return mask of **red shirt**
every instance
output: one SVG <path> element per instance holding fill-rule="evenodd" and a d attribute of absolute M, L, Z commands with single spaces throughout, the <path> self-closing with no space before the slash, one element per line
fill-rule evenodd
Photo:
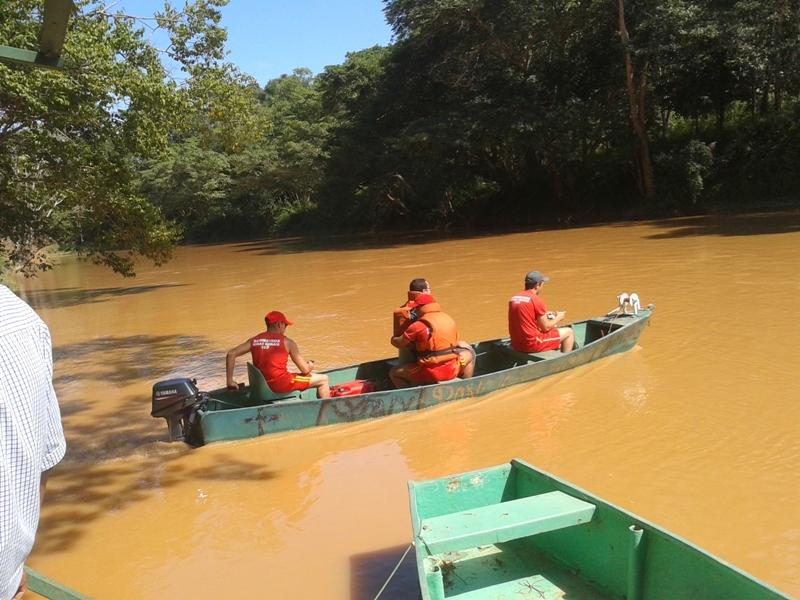
<path fill-rule="evenodd" d="M 542 299 L 532 290 L 525 290 L 515 295 L 509 300 L 508 317 L 508 325 L 512 348 L 525 353 L 535 346 L 537 337 L 544 333 L 540 328 L 538 322 L 539 317 L 547 313 L 546 307 Z"/>
<path fill-rule="evenodd" d="M 425 347 L 430 337 L 430 330 L 425 322 L 418 320 L 412 322 L 405 330 L 401 336 L 410 343 L 410 348 L 412 349 Z"/>
<path fill-rule="evenodd" d="M 251 339 L 250 349 L 253 363 L 264 375 L 267 381 L 283 376 L 288 372 L 287 365 L 289 355 L 284 342 L 284 336 L 278 333 L 264 332 Z"/>

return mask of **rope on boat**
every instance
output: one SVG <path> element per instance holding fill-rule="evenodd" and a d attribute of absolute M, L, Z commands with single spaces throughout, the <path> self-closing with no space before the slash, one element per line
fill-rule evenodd
<path fill-rule="evenodd" d="M 412 548 L 413 544 L 409 544 L 402 556 L 385 582 L 374 598 L 374 600 L 378 600 L 381 595 L 395 574 L 406 557 L 411 548 Z"/>

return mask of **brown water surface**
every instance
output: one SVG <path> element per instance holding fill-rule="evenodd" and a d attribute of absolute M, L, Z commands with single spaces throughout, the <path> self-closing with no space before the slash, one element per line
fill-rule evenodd
<path fill-rule="evenodd" d="M 68 456 L 52 477 L 31 566 L 95 598 L 373 598 L 411 540 L 405 482 L 483 467 L 520 457 L 664 527 L 791 594 L 800 595 L 800 352 L 800 214 L 691 219 L 443 240 L 423 238 L 360 239 L 313 247 L 299 240 L 179 248 L 174 260 L 159 270 L 143 264 L 136 279 L 125 280 L 98 267 L 67 258 L 52 272 L 23 284 L 23 295 L 52 327 L 56 380 L 69 447 Z M 390 311 L 403 301 L 409 279 L 427 276 L 439 301 L 458 323 L 463 337 L 472 341 L 506 335 L 506 299 L 520 289 L 524 273 L 536 267 L 552 277 L 542 294 L 551 309 L 567 309 L 570 321 L 600 314 L 614 307 L 616 294 L 634 291 L 658 309 L 635 350 L 554 377 L 419 413 L 191 449 L 166 442 L 166 424 L 150 417 L 150 387 L 155 381 L 177 375 L 195 376 L 204 390 L 224 384 L 224 352 L 260 330 L 266 310 L 281 309 L 296 322 L 289 334 L 321 369 L 390 355 Z M 416 598 L 416 577 L 409 556 L 382 598 Z M 237 378 L 246 380 L 241 358 Z"/>

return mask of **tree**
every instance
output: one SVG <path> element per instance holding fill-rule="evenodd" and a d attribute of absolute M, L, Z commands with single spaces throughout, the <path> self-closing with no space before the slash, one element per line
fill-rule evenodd
<path fill-rule="evenodd" d="M 645 60 L 642 65 L 635 65 L 634 54 L 627 26 L 624 0 L 617 0 L 617 7 L 619 23 L 619 33 L 623 48 L 623 52 L 625 72 L 625 85 L 628 101 L 630 126 L 636 138 L 637 178 L 642 195 L 649 200 L 655 195 L 655 188 L 646 119 L 646 95 L 648 90 L 649 62 Z"/>
<path fill-rule="evenodd" d="M 124 275 L 133 275 L 133 259 L 140 254 L 159 264 L 168 258 L 179 233 L 175 226 L 164 219 L 160 211 L 136 192 L 135 175 L 138 164 L 167 150 L 170 134 L 183 117 L 182 99 L 177 85 L 167 77 L 156 48 L 152 46 L 136 18 L 110 13 L 106 7 L 84 0 L 71 19 L 64 50 L 65 70 L 45 71 L 30 67 L 0 65 L 0 239 L 4 240 L 0 253 L 17 270 L 29 275 L 51 265 L 45 249 L 52 244 L 75 251 Z M 223 0 L 201 0 L 154 22 L 173 33 L 173 42 L 185 40 L 168 50 L 172 57 L 189 65 L 199 64 L 201 56 L 219 57 L 224 36 L 220 32 L 217 8 Z M 23 48 L 35 48 L 41 3 L 32 0 L 0 4 L 0 43 Z"/>

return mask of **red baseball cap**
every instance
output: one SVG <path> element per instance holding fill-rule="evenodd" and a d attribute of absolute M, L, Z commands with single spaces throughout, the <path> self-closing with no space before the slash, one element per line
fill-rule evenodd
<path fill-rule="evenodd" d="M 294 324 L 290 321 L 289 321 L 283 313 L 279 311 L 269 311 L 265 316 L 265 320 L 267 325 L 277 323 L 284 323 L 288 326 Z"/>
<path fill-rule="evenodd" d="M 436 302 L 432 295 L 428 294 L 418 294 L 414 300 L 415 304 L 419 306 L 428 304 Z"/>

